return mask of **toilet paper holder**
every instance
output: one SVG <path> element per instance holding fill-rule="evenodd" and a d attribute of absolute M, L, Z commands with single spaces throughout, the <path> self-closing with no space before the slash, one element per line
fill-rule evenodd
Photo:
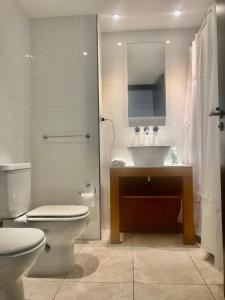
<path fill-rule="evenodd" d="M 96 192 L 96 187 L 92 186 L 90 183 L 86 183 L 85 185 L 85 189 L 81 191 L 79 191 L 79 193 L 81 196 L 84 192 L 85 193 L 91 192 L 95 194 Z"/>

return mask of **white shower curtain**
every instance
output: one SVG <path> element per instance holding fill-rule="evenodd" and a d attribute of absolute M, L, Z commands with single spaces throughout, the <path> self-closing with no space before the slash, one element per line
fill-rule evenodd
<path fill-rule="evenodd" d="M 217 48 L 217 27 L 216 20 L 215 5 L 213 4 L 199 33 L 197 34 L 192 46 L 192 90 L 191 95 L 187 100 L 191 109 L 191 114 L 186 113 L 186 140 L 188 140 L 187 133 L 189 129 L 191 154 L 190 159 L 193 166 L 193 176 L 194 186 L 195 206 L 196 210 L 195 215 L 199 220 L 199 204 L 201 201 L 201 224 L 198 228 L 201 233 L 201 246 L 208 252 L 214 255 L 215 268 L 222 269 L 223 264 L 222 247 L 222 232 L 221 209 L 220 180 L 220 159 L 218 118 L 210 118 L 209 114 L 212 109 L 218 106 L 218 71 Z M 188 128 L 188 123 L 187 119 L 191 120 Z M 186 108 L 188 111 L 188 104 Z"/>
<path fill-rule="evenodd" d="M 201 104 L 200 97 L 198 97 L 198 82 L 196 76 L 196 41 L 193 41 L 192 46 L 189 53 L 189 68 L 188 77 L 186 98 L 185 115 L 185 142 L 184 163 L 193 166 L 193 181 L 194 205 L 194 217 L 196 234 L 201 235 L 201 193 L 200 195 L 201 187 L 201 123 Z"/>

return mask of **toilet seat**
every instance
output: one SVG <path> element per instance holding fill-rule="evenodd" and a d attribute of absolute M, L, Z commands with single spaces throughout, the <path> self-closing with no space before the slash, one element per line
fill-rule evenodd
<path fill-rule="evenodd" d="M 39 229 L 33 228 L 0 228 L 0 256 L 14 256 L 26 253 L 30 251 L 30 252 L 44 244 L 46 241 L 45 235 L 43 231 Z"/>
<path fill-rule="evenodd" d="M 41 206 L 27 213 L 26 216 L 27 221 L 70 221 L 82 219 L 88 216 L 89 215 L 89 211 L 88 207 L 84 206 L 74 205 L 51 205 L 49 206 Z"/>

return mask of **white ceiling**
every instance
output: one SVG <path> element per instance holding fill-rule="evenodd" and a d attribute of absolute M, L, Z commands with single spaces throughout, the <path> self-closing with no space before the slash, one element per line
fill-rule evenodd
<path fill-rule="evenodd" d="M 209 0 L 18 0 L 18 1 L 30 17 L 42 17 L 65 16 L 91 14 L 98 14 L 100 17 L 100 22 L 102 31 L 114 31 L 137 30 L 145 29 L 168 28 L 176 28 L 195 27 L 199 26 L 209 5 Z M 112 20 L 112 13 L 117 13 L 122 16 L 120 20 L 116 21 Z M 172 14 L 174 10 L 182 10 L 183 12 L 182 16 L 176 17 Z"/>

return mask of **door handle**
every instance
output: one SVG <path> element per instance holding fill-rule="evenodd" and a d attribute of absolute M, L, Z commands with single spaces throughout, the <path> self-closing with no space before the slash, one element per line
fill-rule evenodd
<path fill-rule="evenodd" d="M 221 109 L 219 108 L 221 107 L 217 107 L 210 112 L 209 117 L 217 116 L 220 117 L 221 120 L 225 115 L 225 111 Z"/>

